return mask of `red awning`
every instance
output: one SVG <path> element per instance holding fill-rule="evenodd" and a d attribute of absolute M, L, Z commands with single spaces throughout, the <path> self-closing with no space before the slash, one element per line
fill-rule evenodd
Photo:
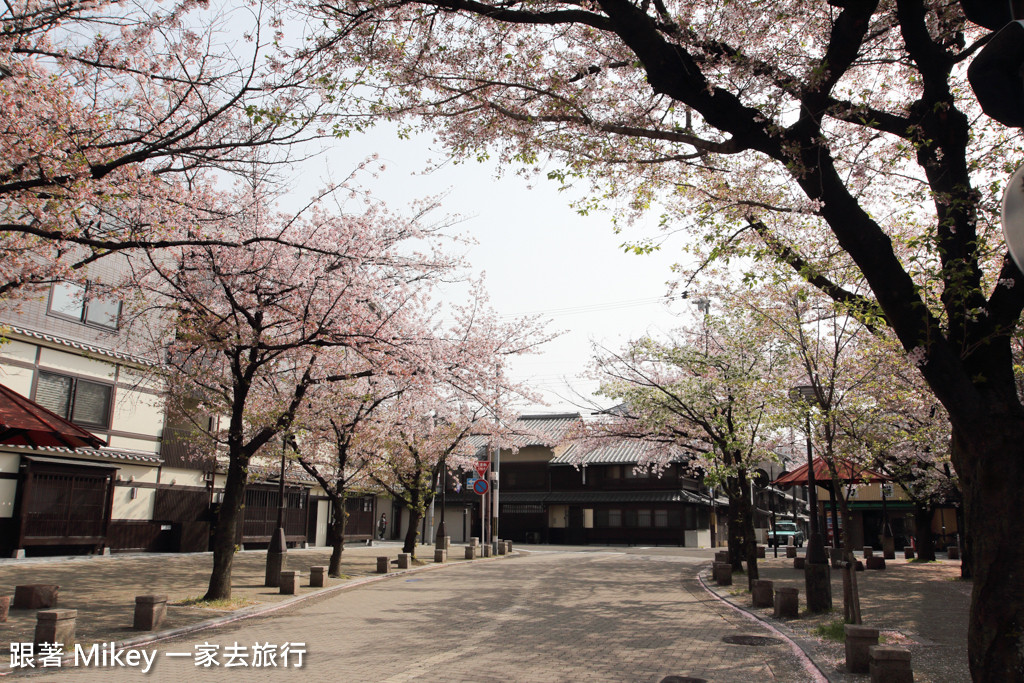
<path fill-rule="evenodd" d="M 0 384 L 0 444 L 33 447 L 59 447 L 75 449 L 85 447 L 98 448 L 105 444 L 103 440 L 12 390 Z"/>
<path fill-rule="evenodd" d="M 845 459 L 836 459 L 835 464 L 840 481 L 847 483 L 877 483 L 891 480 L 891 477 L 867 468 Z M 776 479 L 773 484 L 784 486 L 797 485 L 806 485 L 808 481 L 808 466 L 806 464 Z M 813 459 L 815 483 L 821 485 L 826 485 L 831 482 L 831 474 L 825 461 L 819 457 Z"/>

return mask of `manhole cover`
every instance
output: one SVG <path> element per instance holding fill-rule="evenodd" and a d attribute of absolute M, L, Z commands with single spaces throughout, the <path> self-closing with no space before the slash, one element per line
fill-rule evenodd
<path fill-rule="evenodd" d="M 706 679 L 692 677 L 671 675 L 663 678 L 659 683 L 707 683 Z"/>
<path fill-rule="evenodd" d="M 764 647 L 779 644 L 783 641 L 779 639 L 770 637 L 745 635 L 737 635 L 735 636 L 726 636 L 722 638 L 722 641 L 729 644 L 733 644 L 760 647 Z"/>

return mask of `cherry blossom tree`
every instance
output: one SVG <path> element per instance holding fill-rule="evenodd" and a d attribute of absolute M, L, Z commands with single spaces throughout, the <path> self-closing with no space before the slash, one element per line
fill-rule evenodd
<path fill-rule="evenodd" d="M 209 436 L 218 442 L 227 461 L 227 479 L 214 533 L 214 563 L 206 599 L 228 598 L 236 531 L 251 461 L 277 434 L 288 433 L 313 388 L 327 383 L 348 382 L 380 374 L 396 376 L 414 372 L 419 362 L 415 350 L 421 338 L 422 300 L 419 284 L 447 274 L 454 264 L 430 245 L 439 226 L 393 216 L 373 202 L 356 213 L 336 213 L 315 202 L 297 216 L 275 213 L 258 190 L 254 192 L 241 191 L 222 200 L 237 207 L 223 232 L 241 239 L 242 245 L 193 245 L 147 253 L 146 266 L 138 268 L 134 285 L 146 294 L 146 311 L 163 313 L 174 337 L 168 340 L 159 327 L 152 331 L 156 342 L 165 344 L 170 379 L 203 413 L 225 416 L 227 428 Z M 267 237 L 282 238 L 295 247 Z"/>
<path fill-rule="evenodd" d="M 129 5 L 110 1 L 17 0 L 0 8 L 0 295 L 66 277 L 111 253 L 134 248 L 226 242 L 218 229 L 225 209 L 208 201 L 226 176 L 260 167 L 266 170 L 294 155 L 295 145 L 322 133 L 316 94 L 296 65 L 281 61 L 278 47 L 280 15 L 256 4 L 221 14 L 194 0 Z M 247 39 L 240 36 L 240 26 L 252 27 Z"/>
<path fill-rule="evenodd" d="M 603 381 L 598 393 L 622 404 L 606 414 L 607 418 L 588 426 L 590 442 L 610 439 L 637 439 L 657 445 L 648 452 L 648 458 L 661 466 L 680 446 L 697 454 L 692 464 L 703 470 L 706 482 L 722 484 L 729 499 L 728 516 L 728 545 L 734 569 L 742 569 L 742 561 L 746 559 L 749 582 L 758 578 L 756 541 L 750 495 L 750 468 L 773 457 L 770 416 L 775 409 L 773 400 L 783 400 L 786 394 L 778 395 L 778 372 L 784 364 L 784 352 L 742 309 L 721 316 L 706 314 L 702 327 L 680 330 L 672 340 L 661 341 L 648 337 L 632 342 L 621 352 L 602 351 L 596 359 L 596 369 Z"/>
<path fill-rule="evenodd" d="M 656 201 L 665 207 L 664 224 L 694 236 L 688 243 L 711 259 L 746 254 L 781 263 L 867 321 L 889 326 L 949 415 L 953 436 L 952 458 L 963 486 L 966 524 L 973 538 L 974 588 L 968 645 L 971 674 L 976 681 L 1014 680 L 1024 668 L 1024 600 L 1014 581 L 1024 556 L 1012 510 L 1024 483 L 1024 407 L 1016 389 L 1010 343 L 1024 306 L 1024 276 L 1007 256 L 998 234 L 997 204 L 1003 181 L 1022 153 L 1021 138 L 982 115 L 966 81 L 966 68 L 989 34 L 966 20 L 958 3 L 916 0 L 810 3 L 776 0 L 760 3 L 665 2 L 492 2 L 488 0 L 350 0 L 311 4 L 310 11 L 331 23 L 311 47 L 326 52 L 336 74 L 368 64 L 379 65 L 366 78 L 368 114 L 418 114 L 455 153 L 466 156 L 495 155 L 506 161 L 546 167 L 549 176 L 569 183 L 591 178 L 597 189 L 580 209 L 611 203 L 627 215 L 647 212 Z M 865 287 L 847 290 L 835 275 L 852 269 L 862 274 Z M 908 259 L 896 245 L 911 245 L 914 256 Z"/>

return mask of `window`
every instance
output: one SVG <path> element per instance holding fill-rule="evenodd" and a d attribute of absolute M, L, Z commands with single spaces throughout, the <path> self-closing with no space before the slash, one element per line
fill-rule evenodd
<path fill-rule="evenodd" d="M 622 527 L 622 511 L 619 509 L 608 509 L 608 527 Z"/>
<path fill-rule="evenodd" d="M 651 510 L 644 509 L 637 511 L 637 527 L 651 527 Z"/>
<path fill-rule="evenodd" d="M 60 416 L 82 426 L 105 429 L 109 427 L 111 402 L 113 387 L 109 385 L 47 372 L 39 371 L 35 401 Z"/>
<path fill-rule="evenodd" d="M 657 527 L 668 527 L 668 510 L 664 509 L 658 509 L 654 511 L 654 525 Z"/>
<path fill-rule="evenodd" d="M 52 285 L 48 311 L 51 315 L 71 319 L 91 325 L 113 329 L 117 329 L 122 303 L 112 297 L 103 295 L 99 287 L 91 285 L 87 288 L 77 283 L 63 282 Z"/>

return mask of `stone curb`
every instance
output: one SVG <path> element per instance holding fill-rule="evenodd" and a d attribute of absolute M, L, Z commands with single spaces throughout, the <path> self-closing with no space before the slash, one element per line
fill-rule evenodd
<path fill-rule="evenodd" d="M 708 571 L 706 567 L 697 573 L 697 581 L 707 593 L 747 618 L 755 622 L 785 640 L 795 655 L 814 683 L 827 683 L 831 681 L 821 668 L 821 664 L 814 659 L 804 646 L 799 644 L 803 639 L 797 636 L 789 629 L 768 621 L 715 592 L 705 583 L 703 575 Z"/>
<path fill-rule="evenodd" d="M 229 614 L 173 629 L 138 636 L 115 642 L 114 651 L 142 646 L 256 617 L 263 616 L 317 598 L 325 597 L 335 593 L 406 574 L 460 566 L 465 564 L 497 561 L 519 556 L 519 551 L 515 550 L 510 554 L 444 563 L 431 563 L 408 569 L 354 579 L 332 586 L 312 591 L 278 602 L 241 609 Z M 37 673 L 32 669 L 25 671 L 19 669 L 0 670 L 0 676 Z M 62 661 L 62 666 L 73 662 L 73 656 L 66 656 Z"/>

